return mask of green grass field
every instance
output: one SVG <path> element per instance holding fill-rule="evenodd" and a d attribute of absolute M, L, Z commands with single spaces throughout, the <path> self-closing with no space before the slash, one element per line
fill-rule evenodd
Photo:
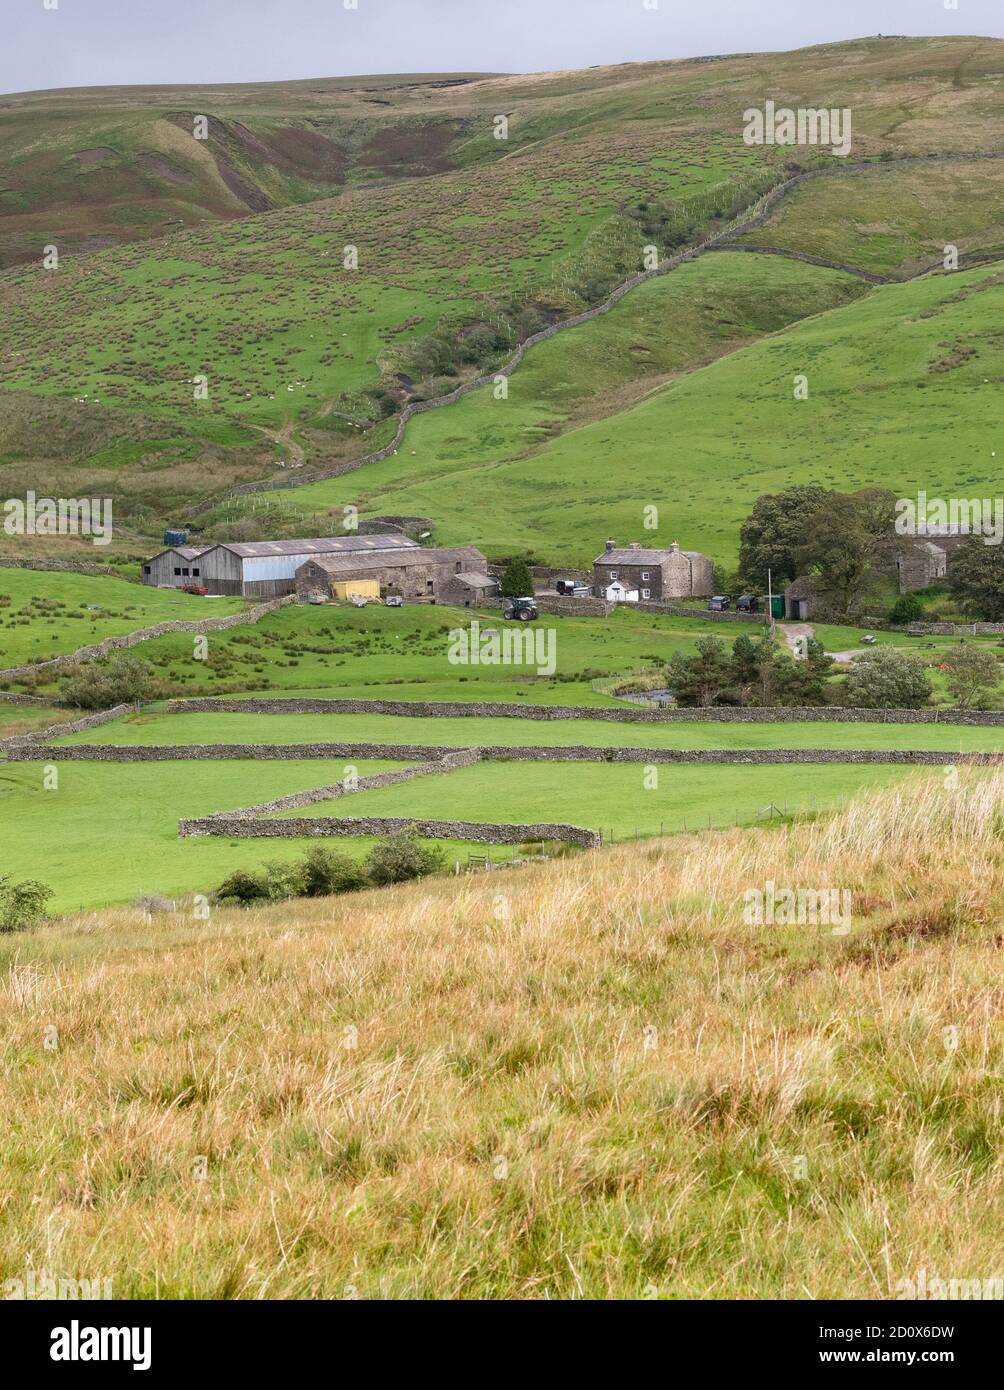
<path fill-rule="evenodd" d="M 584 719 L 543 721 L 514 718 L 456 717 L 415 717 L 361 713 L 306 714 L 172 713 L 147 710 L 106 725 L 57 738 L 57 743 L 135 746 L 217 744 L 290 744 L 314 742 L 401 743 L 462 747 L 503 745 L 629 747 L 735 749 L 782 747 L 800 748 L 927 749 L 1004 752 L 1004 729 L 997 727 L 847 722 L 763 723 L 672 722 L 643 724 Z"/>
<path fill-rule="evenodd" d="M 390 787 L 361 791 L 346 801 L 314 804 L 303 815 L 381 815 L 529 823 L 548 822 L 568 823 L 599 829 L 619 840 L 638 834 L 643 837 L 741 825 L 761 825 L 771 818 L 770 804 L 789 815 L 832 809 L 859 792 L 925 774 L 909 769 L 887 766 L 657 766 L 657 780 L 642 765 L 564 764 L 560 769 L 546 763 L 511 762 L 483 764 Z"/>
<path fill-rule="evenodd" d="M 177 591 L 150 587 L 112 577 L 83 575 L 69 572 L 0 569 L 0 669 L 68 653 L 99 641 L 167 621 L 192 621 L 239 612 L 248 605 L 240 598 L 205 599 Z"/>
<path fill-rule="evenodd" d="M 252 761 L 174 762 L 128 765 L 85 763 L 58 763 L 58 788 L 43 789 L 44 750 L 38 763 L 0 764 L 0 820 L 4 828 L 3 871 L 16 878 L 39 878 L 56 890 L 51 906 L 56 912 L 131 900 L 144 892 L 174 897 L 193 892 L 208 893 L 234 868 L 256 866 L 276 858 L 294 858 L 309 842 L 237 841 L 214 837 L 178 839 L 177 820 L 240 808 L 343 779 L 346 763 L 315 760 L 260 763 Z M 361 776 L 402 765 L 391 760 L 352 761 Z M 373 841 L 344 841 L 346 851 L 361 856 Z"/>

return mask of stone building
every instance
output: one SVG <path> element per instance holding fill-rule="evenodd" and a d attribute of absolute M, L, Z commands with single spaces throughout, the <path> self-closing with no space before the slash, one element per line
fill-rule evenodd
<path fill-rule="evenodd" d="M 399 596 L 406 602 L 440 603 L 460 607 L 480 607 L 494 599 L 498 592 L 498 580 L 488 574 L 485 557 L 474 547 L 431 549 L 415 546 L 399 551 L 323 555 L 307 560 L 297 569 L 295 579 L 297 595 L 304 600 L 338 596 L 350 580 L 376 580 L 381 597 Z"/>
<path fill-rule="evenodd" d="M 948 560 L 946 548 L 932 541 L 918 540 L 902 547 L 896 555 L 896 565 L 900 594 L 928 588 L 946 576 Z"/>
<path fill-rule="evenodd" d="M 636 591 L 640 600 L 667 601 L 683 598 L 710 596 L 713 591 L 713 565 L 710 559 L 699 552 L 683 551 L 675 541 L 668 549 L 643 548 L 637 541 L 619 549 L 614 540 L 608 540 L 603 554 L 597 557 L 593 565 L 594 593 L 601 598 L 615 585 L 629 592 Z"/>
<path fill-rule="evenodd" d="M 294 592 L 296 571 L 310 558 L 328 556 L 365 556 L 419 550 L 418 543 L 401 534 L 332 536 L 319 538 L 239 543 L 216 543 L 200 547 L 172 547 L 159 553 L 143 564 L 141 578 L 144 583 L 161 587 L 205 586 L 210 594 L 235 595 L 259 599 L 267 599 Z"/>

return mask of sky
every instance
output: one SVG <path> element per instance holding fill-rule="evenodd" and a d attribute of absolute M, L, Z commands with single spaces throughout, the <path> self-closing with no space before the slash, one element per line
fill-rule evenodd
<path fill-rule="evenodd" d="M 880 33 L 917 35 L 976 34 L 1004 37 L 1004 2 L 997 0 L 937 0 L 619 0 L 1 0 L 0 93 L 72 86 L 244 82 L 361 74 L 439 72 L 530 72 L 632 61 L 737 52 L 781 50 Z"/>

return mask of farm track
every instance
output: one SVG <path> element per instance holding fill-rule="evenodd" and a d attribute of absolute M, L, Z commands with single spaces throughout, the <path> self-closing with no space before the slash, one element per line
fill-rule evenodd
<path fill-rule="evenodd" d="M 779 200 L 809 180 L 849 172 L 875 175 L 884 171 L 940 163 L 972 163 L 1004 159 L 1004 152 L 957 155 L 943 154 L 822 167 L 788 178 L 757 200 L 741 217 L 726 229 L 661 263 L 656 269 L 640 272 L 620 284 L 601 304 L 538 332 L 519 344 L 508 362 L 438 398 L 406 405 L 400 414 L 394 436 L 386 446 L 354 460 L 287 480 L 268 480 L 239 486 L 195 504 L 183 513 L 189 519 L 214 509 L 226 501 L 263 492 L 291 489 L 342 476 L 395 454 L 403 441 L 408 422 L 419 413 L 453 404 L 470 392 L 481 388 L 501 377 L 510 377 L 530 347 L 609 312 L 627 293 L 647 281 L 666 274 L 710 251 L 726 250 L 786 256 L 809 263 L 844 271 L 874 284 L 905 283 L 941 268 L 940 264 L 918 271 L 915 275 L 900 278 L 882 276 L 862 268 L 814 257 L 807 253 L 734 245 L 734 238 L 762 224 Z M 1001 258 L 993 254 L 969 258 L 975 263 Z"/>

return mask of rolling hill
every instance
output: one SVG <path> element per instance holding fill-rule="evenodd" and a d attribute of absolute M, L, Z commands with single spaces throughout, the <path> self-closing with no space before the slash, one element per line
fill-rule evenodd
<path fill-rule="evenodd" d="M 0 480 L 12 490 L 28 475 L 55 489 L 77 482 L 115 491 L 122 516 L 152 529 L 197 499 L 253 478 L 293 476 L 277 465 L 330 468 L 363 456 L 389 440 L 397 410 L 499 365 L 526 334 L 596 304 L 642 265 L 646 244 L 663 256 L 726 224 L 789 173 L 840 161 L 814 148 L 749 147 L 742 142 L 742 111 L 770 90 L 779 103 L 847 105 L 854 111 L 854 161 L 918 155 L 992 153 L 1004 146 L 1004 115 L 995 96 L 1004 45 L 991 39 L 862 40 L 780 55 L 748 55 L 527 76 L 386 77 L 209 89 L 101 89 L 11 96 L 0 102 L 0 245 L 14 264 L 0 276 L 5 335 L 0 364 Z M 953 207 L 952 230 L 967 251 L 999 247 L 999 172 L 989 163 L 918 166 L 903 228 L 870 206 L 898 171 L 862 176 L 849 204 L 839 187 L 850 171 L 806 184 L 756 235 L 852 264 L 910 267 L 943 234 L 936 210 Z M 570 364 L 569 393 L 606 414 L 633 395 L 633 371 L 598 397 Z M 658 332 L 632 341 L 643 379 L 665 378 Z M 688 371 L 727 346 L 719 341 L 668 367 Z M 61 245 L 59 270 L 45 270 L 38 259 L 44 244 Z M 190 121 L 206 114 L 209 139 L 193 139 Z M 383 474 L 366 467 L 356 486 L 381 485 Z M 855 217 L 856 235 L 844 238 L 837 212 Z M 761 331 L 739 320 L 733 343 Z M 498 115 L 508 119 L 508 140 L 493 138 Z M 346 247 L 355 247 L 358 268 L 346 268 Z"/>

